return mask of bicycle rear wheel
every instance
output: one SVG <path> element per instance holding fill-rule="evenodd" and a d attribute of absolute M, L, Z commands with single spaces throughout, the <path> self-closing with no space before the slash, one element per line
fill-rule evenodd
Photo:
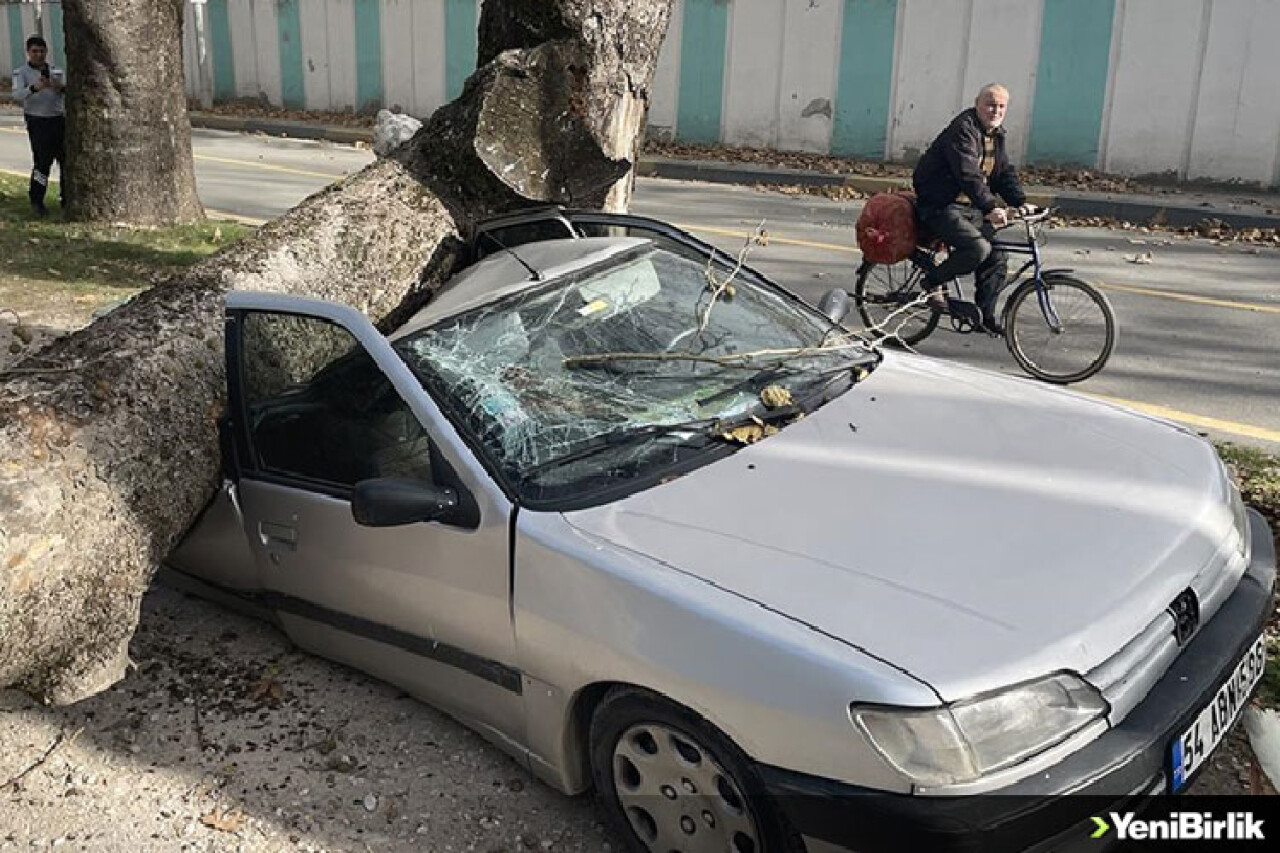
<path fill-rule="evenodd" d="M 1117 326 L 1113 310 L 1105 296 L 1091 285 L 1073 276 L 1061 273 L 1049 273 L 1044 276 L 1044 297 L 1040 297 L 1034 281 L 1023 282 L 1009 299 L 1004 316 L 1008 348 L 1020 367 L 1033 377 L 1056 384 L 1067 384 L 1081 381 L 1094 375 L 1105 366 L 1114 348 L 1117 334 Z"/>
<path fill-rule="evenodd" d="M 910 260 L 891 265 L 882 265 L 864 262 L 858 270 L 853 299 L 864 324 L 876 337 L 912 345 L 921 341 L 935 330 L 941 313 L 922 303 L 924 272 Z"/>

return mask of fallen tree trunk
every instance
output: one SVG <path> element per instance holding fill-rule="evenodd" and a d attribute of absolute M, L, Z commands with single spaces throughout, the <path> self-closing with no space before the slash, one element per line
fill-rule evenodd
<path fill-rule="evenodd" d="M 104 689 L 122 676 L 143 593 L 157 564 L 189 527 L 217 485 L 219 464 L 215 422 L 224 405 L 222 321 L 224 293 L 233 288 L 306 294 L 351 304 L 383 323 L 414 309 L 451 271 L 473 221 L 492 213 L 538 202 L 615 206 L 629 194 L 628 171 L 635 148 L 671 0 L 489 0 L 481 20 L 481 55 L 492 58 L 469 80 L 460 99 L 438 111 L 412 141 L 360 173 L 313 196 L 283 217 L 171 282 L 158 286 L 0 376 L 0 685 L 17 685 L 52 703 L 69 703 Z"/>

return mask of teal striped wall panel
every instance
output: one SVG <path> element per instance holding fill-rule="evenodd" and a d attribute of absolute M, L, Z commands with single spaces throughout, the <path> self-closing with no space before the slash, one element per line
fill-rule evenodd
<path fill-rule="evenodd" d="M 282 99 L 283 107 L 294 109 L 304 109 L 306 105 L 302 46 L 301 41 L 301 14 L 298 0 L 277 0 L 277 19 Z"/>
<path fill-rule="evenodd" d="M 382 55 L 381 20 L 380 0 L 354 0 L 356 67 L 357 75 L 356 110 L 360 112 L 375 110 L 383 105 L 384 93 Z"/>
<path fill-rule="evenodd" d="M 1115 12 L 1115 0 L 1044 0 L 1040 52 L 1027 156 L 1028 162 L 1074 164 L 1093 167 L 1097 164 L 1110 61 L 1112 25 Z"/>
<path fill-rule="evenodd" d="M 16 4 L 7 6 L 6 13 L 10 50 L 10 67 L 3 70 L 6 75 L 14 69 L 25 63 L 25 36 L 23 32 L 23 26 L 20 7 Z"/>
<path fill-rule="evenodd" d="M 236 81 L 228 5 L 228 0 L 208 0 L 207 6 L 210 46 L 212 57 L 214 84 L 213 96 L 215 100 L 228 100 L 236 97 Z"/>
<path fill-rule="evenodd" d="M 459 96 L 465 81 L 476 69 L 478 49 L 478 21 L 476 0 L 445 0 L 445 56 L 446 98 L 451 101 Z"/>
<path fill-rule="evenodd" d="M 728 0 L 686 0 L 683 14 L 676 135 L 681 140 L 703 143 L 715 143 L 720 141 L 729 7 Z"/>
<path fill-rule="evenodd" d="M 842 26 L 835 109 L 831 143 L 831 153 L 871 158 L 883 158 L 885 154 L 893 77 L 897 0 L 845 0 Z"/>

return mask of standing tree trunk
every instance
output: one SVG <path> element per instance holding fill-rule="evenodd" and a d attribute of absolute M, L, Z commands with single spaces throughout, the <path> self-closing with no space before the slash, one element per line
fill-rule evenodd
<path fill-rule="evenodd" d="M 232 288 L 313 295 L 354 305 L 385 325 L 413 310 L 451 272 L 476 218 L 531 203 L 603 204 L 629 172 L 637 142 L 620 136 L 645 106 L 672 0 L 487 0 L 481 26 L 483 55 L 491 59 L 470 78 L 459 100 L 438 110 L 411 141 L 358 174 L 309 198 L 285 216 L 169 283 L 155 287 L 76 334 L 60 339 L 0 377 L 0 685 L 16 684 L 53 703 L 71 702 L 103 689 L 122 676 L 142 596 L 155 568 L 193 522 L 218 483 L 219 461 L 215 421 L 225 404 L 222 341 L 223 295 Z"/>
<path fill-rule="evenodd" d="M 68 76 L 66 153 L 69 190 L 67 213 L 69 219 L 151 225 L 198 221 L 204 217 L 196 192 L 182 60 L 183 0 L 63 0 Z"/>

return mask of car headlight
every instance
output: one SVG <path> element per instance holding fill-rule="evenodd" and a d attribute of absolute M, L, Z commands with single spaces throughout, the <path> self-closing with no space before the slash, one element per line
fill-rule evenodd
<path fill-rule="evenodd" d="M 1237 545 L 1237 550 L 1247 565 L 1251 557 L 1251 537 L 1247 510 L 1239 489 L 1232 484 L 1230 498 L 1234 522 L 1234 528 L 1238 538 Z"/>
<path fill-rule="evenodd" d="M 929 787 L 966 782 L 1020 762 L 1063 741 L 1108 712 L 1108 705 L 1097 690 L 1075 675 L 1064 673 L 944 707 L 923 710 L 851 705 L 851 720 L 885 759 L 919 785 Z"/>

